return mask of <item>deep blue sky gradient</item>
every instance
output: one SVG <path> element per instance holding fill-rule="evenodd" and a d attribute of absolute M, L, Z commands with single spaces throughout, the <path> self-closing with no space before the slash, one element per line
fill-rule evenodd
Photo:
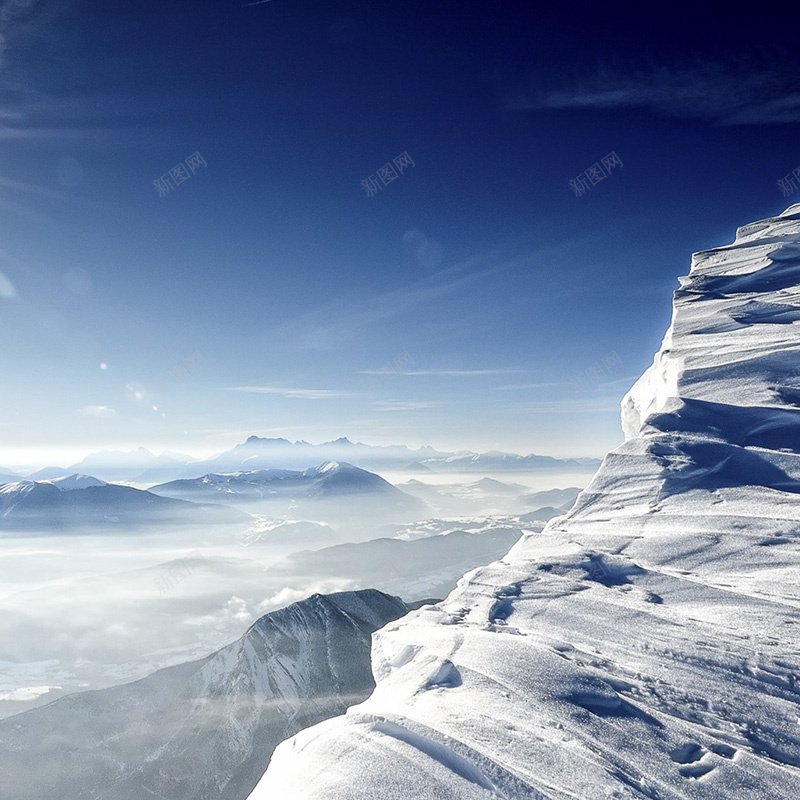
<path fill-rule="evenodd" d="M 343 435 L 369 442 L 597 456 L 620 441 L 617 401 L 649 362 L 669 321 L 670 294 L 693 251 L 729 242 L 737 225 L 777 213 L 800 196 L 783 198 L 775 182 L 800 164 L 797 36 L 778 4 L 761 4 L 758 17 L 723 6 L 676 3 L 659 8 L 574 4 L 272 0 L 256 5 L 229 2 L 51 3 L 16 0 L 0 11 L 4 47 L 0 85 L 0 369 L 0 463 L 61 459 L 88 449 L 142 445 L 200 453 L 222 449 L 253 432 L 319 441 Z M 625 164 L 580 198 L 567 182 L 612 150 Z M 370 199 L 359 182 L 403 151 L 417 164 Z M 162 199 L 151 182 L 195 151 L 208 165 Z"/>

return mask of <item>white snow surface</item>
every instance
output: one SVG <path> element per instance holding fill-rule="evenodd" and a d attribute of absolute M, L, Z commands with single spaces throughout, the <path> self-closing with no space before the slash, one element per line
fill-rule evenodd
<path fill-rule="evenodd" d="M 621 403 L 626 442 L 609 455 L 568 514 L 551 521 L 542 534 L 526 534 L 502 560 L 468 573 L 445 602 L 424 607 L 376 633 L 373 644 L 373 669 L 379 684 L 370 698 L 341 716 L 306 730 L 280 745 L 251 800 L 399 800 L 501 799 L 710 798 L 721 800 L 789 800 L 800 795 L 800 370 L 800 204 L 775 217 L 740 228 L 733 244 L 695 254 L 690 273 L 675 294 L 673 320 L 654 362 Z"/>
<path fill-rule="evenodd" d="M 92 476 L 75 473 L 63 477 L 52 479 L 46 482 L 54 484 L 60 491 L 72 491 L 92 487 L 103 486 L 107 485 L 107 483 Z"/>

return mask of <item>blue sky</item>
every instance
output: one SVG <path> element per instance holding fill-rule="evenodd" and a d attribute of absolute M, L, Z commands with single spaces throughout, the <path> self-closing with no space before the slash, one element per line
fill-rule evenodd
<path fill-rule="evenodd" d="M 0 10 L 0 337 L 0 464 L 60 460 L 100 447 L 145 446 L 198 453 L 222 450 L 251 433 L 321 441 L 344 435 L 367 442 L 598 456 L 621 440 L 617 409 L 620 396 L 650 361 L 670 318 L 670 294 L 694 250 L 730 242 L 736 225 L 777 213 L 800 196 L 784 198 L 775 182 L 800 164 L 800 92 L 794 33 L 779 14 L 748 15 L 678 2 L 665 11 L 580 2 L 561 10 L 524 2 L 353 2 L 349 0 L 114 4 L 13 0 Z M 404 152 L 414 161 L 371 198 L 360 183 Z M 622 164 L 577 197 L 569 182 L 613 152 Z M 153 182 L 195 154 L 204 159 L 162 198 Z"/>

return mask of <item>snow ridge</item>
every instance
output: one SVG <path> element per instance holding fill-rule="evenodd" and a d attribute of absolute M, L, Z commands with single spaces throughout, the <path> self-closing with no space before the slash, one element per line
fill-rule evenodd
<path fill-rule="evenodd" d="M 376 633 L 373 644 L 373 668 L 378 684 L 371 698 L 341 716 L 304 731 L 279 746 L 252 799 L 323 800 L 516 798 L 761 800 L 800 797 L 800 547 L 800 376 L 800 208 L 797 204 L 779 216 L 741 227 L 733 244 L 698 253 L 674 297 L 672 322 L 654 362 L 621 402 L 625 443 L 609 455 L 568 514 L 550 522 L 543 533 L 525 535 L 502 560 L 468 573 L 443 603 L 424 607 Z"/>

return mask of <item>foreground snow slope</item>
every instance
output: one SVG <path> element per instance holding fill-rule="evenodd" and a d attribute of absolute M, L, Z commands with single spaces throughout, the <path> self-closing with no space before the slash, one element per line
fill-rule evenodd
<path fill-rule="evenodd" d="M 252 798 L 467 800 L 471 798 L 717 798 L 721 799 L 800 798 L 800 552 L 800 204 L 778 217 L 743 227 L 732 245 L 694 255 L 691 272 L 675 295 L 673 323 L 653 364 L 622 402 L 626 443 L 609 455 L 572 510 L 539 533 L 525 536 L 502 560 L 469 573 L 445 602 L 420 610 L 378 632 L 373 645 L 373 667 L 379 686 L 368 701 L 281 744 Z"/>

